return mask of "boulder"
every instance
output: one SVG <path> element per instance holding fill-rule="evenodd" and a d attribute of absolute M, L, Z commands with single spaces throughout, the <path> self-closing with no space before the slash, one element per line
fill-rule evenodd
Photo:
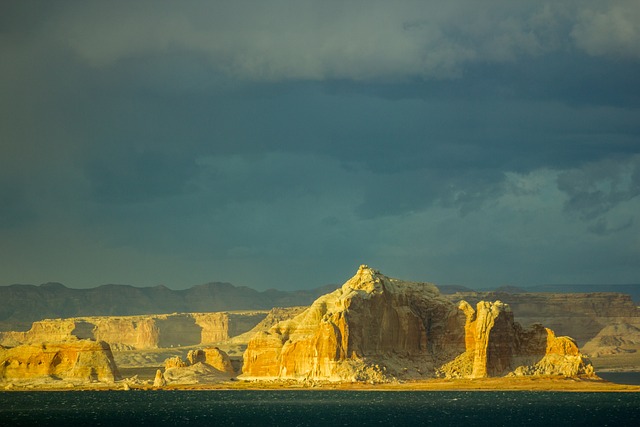
<path fill-rule="evenodd" d="M 235 371 L 232 365 L 230 358 L 227 353 L 221 350 L 217 347 L 212 347 L 201 350 L 204 354 L 204 363 L 208 364 L 217 370 L 223 373 L 230 375 L 235 375 Z M 202 361 L 201 358 L 197 360 Z"/>

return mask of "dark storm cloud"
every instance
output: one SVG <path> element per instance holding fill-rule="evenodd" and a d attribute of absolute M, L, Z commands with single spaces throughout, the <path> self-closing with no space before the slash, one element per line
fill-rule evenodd
<path fill-rule="evenodd" d="M 365 188 L 364 201 L 356 210 L 363 218 L 374 218 L 381 215 L 397 215 L 422 210 L 437 203 L 445 207 L 451 207 L 457 209 L 463 215 L 481 208 L 484 202 L 499 196 L 504 192 L 504 175 L 496 170 L 482 170 L 475 168 L 461 170 L 445 168 L 441 169 L 427 168 L 412 172 L 375 175 L 372 182 Z"/>
<path fill-rule="evenodd" d="M 634 220 L 631 218 L 626 222 L 619 225 L 615 225 L 611 226 L 606 219 L 601 218 L 593 225 L 588 227 L 589 231 L 597 235 L 607 235 L 624 231 L 629 229 L 633 227 Z"/>
<path fill-rule="evenodd" d="M 258 281 L 302 287 L 330 281 L 327 264 L 350 274 L 352 264 L 379 262 L 401 276 L 432 280 L 581 280 L 587 276 L 548 267 L 547 274 L 538 272 L 564 253 L 573 253 L 571 268 L 580 271 L 580 255 L 597 254 L 597 246 L 611 251 L 600 260 L 628 259 L 638 252 L 631 236 L 637 227 L 640 114 L 640 34 L 637 1 L 565 1 L 552 3 L 498 1 L 478 2 L 246 2 L 3 2 L 0 18 L 0 113 L 0 203 L 0 218 L 16 249 L 1 248 L 17 265 L 8 278 L 29 270 L 43 281 L 54 280 L 46 271 L 67 275 L 74 258 L 56 250 L 62 240 L 70 253 L 81 254 L 89 274 L 156 282 L 165 277 L 180 285 L 207 280 Z M 637 266 L 617 270 L 615 281 L 638 277 Z M 518 271 L 518 257 L 538 261 Z"/>
<path fill-rule="evenodd" d="M 52 14 L 47 30 L 82 59 L 94 67 L 104 67 L 129 58 L 184 51 L 206 58 L 212 68 L 243 79 L 269 81 L 292 79 L 317 80 L 331 79 L 372 80 L 397 80 L 417 76 L 429 78 L 459 78 L 467 65 L 475 63 L 506 63 L 559 51 L 579 50 L 593 56 L 637 59 L 637 3 L 628 0 L 604 4 L 596 1 L 568 1 L 551 4 L 499 1 L 484 2 L 482 10 L 477 9 L 474 2 L 462 1 L 444 4 L 410 1 L 392 5 L 386 2 L 346 2 L 340 5 L 310 1 L 290 2 L 269 2 L 199 3 L 196 8 L 185 8 L 170 2 L 142 2 L 106 5 L 98 2 L 75 4 L 73 10 L 63 5 L 58 12 Z"/>
<path fill-rule="evenodd" d="M 592 219 L 601 216 L 621 203 L 631 200 L 640 195 L 640 156 L 636 156 L 629 159 L 605 160 L 595 163 L 588 164 L 578 170 L 571 170 L 561 173 L 558 177 L 558 188 L 563 191 L 569 196 L 565 206 L 566 210 L 579 213 L 584 219 Z M 602 226 L 598 226 L 597 230 L 602 230 Z"/>

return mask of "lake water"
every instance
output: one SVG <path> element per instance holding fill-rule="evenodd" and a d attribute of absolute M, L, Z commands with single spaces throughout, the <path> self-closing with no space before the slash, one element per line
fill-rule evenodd
<path fill-rule="evenodd" d="M 204 425 L 241 426 L 334 426 L 411 425 L 526 426 L 640 426 L 640 393 L 490 392 L 441 392 L 323 391 L 235 391 L 126 391 L 0 392 L 0 426 L 63 425 L 117 426 Z"/>
<path fill-rule="evenodd" d="M 640 385 L 640 372 L 598 372 L 597 374 L 602 378 L 609 381 L 620 384 L 635 385 Z"/>

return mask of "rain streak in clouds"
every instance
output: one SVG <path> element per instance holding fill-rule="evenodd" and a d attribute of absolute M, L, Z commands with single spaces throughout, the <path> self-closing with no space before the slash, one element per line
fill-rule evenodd
<path fill-rule="evenodd" d="M 553 283 L 637 283 L 640 277 L 640 7 L 637 1 L 567 1 L 525 1 L 379 2 L 262 1 L 214 2 L 53 2 L 5 1 L 0 7 L 0 148 L 0 257 L 2 261 L 0 284 L 59 281 L 76 288 L 115 283 L 185 287 L 218 279 L 256 288 L 296 289 L 342 282 L 365 262 L 392 276 L 438 283 L 483 286 Z"/>

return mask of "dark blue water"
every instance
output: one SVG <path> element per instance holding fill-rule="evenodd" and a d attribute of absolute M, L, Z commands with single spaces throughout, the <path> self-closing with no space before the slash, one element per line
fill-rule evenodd
<path fill-rule="evenodd" d="M 620 384 L 635 385 L 640 385 L 640 372 L 598 372 L 598 376 L 606 380 L 616 383 Z"/>
<path fill-rule="evenodd" d="M 337 391 L 123 391 L 80 392 L 69 391 L 65 392 L 0 392 L 0 426 L 40 425 L 141 426 L 176 425 L 269 426 L 313 426 L 428 425 L 447 426 L 452 425 L 483 426 L 640 426 L 640 393 L 494 392 L 391 392 Z"/>

